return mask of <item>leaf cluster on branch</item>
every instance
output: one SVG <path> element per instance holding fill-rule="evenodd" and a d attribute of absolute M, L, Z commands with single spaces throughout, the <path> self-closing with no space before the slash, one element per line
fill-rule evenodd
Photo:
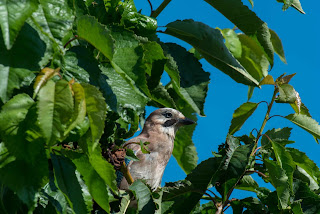
<path fill-rule="evenodd" d="M 275 80 L 269 73 L 273 66 L 275 52 L 285 64 L 285 57 L 280 38 L 251 10 L 239 0 L 204 0 L 236 25 L 234 29 L 212 28 L 206 24 L 189 19 L 168 23 L 163 31 L 158 30 L 157 17 L 171 1 L 166 0 L 156 9 L 148 17 L 137 10 L 133 0 L 28 0 L 24 1 L 9 0 L 0 2 L 0 164 L 0 213 L 192 213 L 222 213 L 230 207 L 237 213 L 318 213 L 320 209 L 320 169 L 303 152 L 286 146 L 295 142 L 290 140 L 291 128 L 286 127 L 264 131 L 264 127 L 269 120 L 272 107 L 278 103 L 286 103 L 291 105 L 295 113 L 283 117 L 312 134 L 316 140 L 320 139 L 320 126 L 312 117 L 297 92 L 289 83 L 293 75 L 282 75 Z M 177 132 L 173 156 L 187 175 L 184 180 L 169 183 L 153 192 L 144 181 L 136 180 L 127 191 L 119 190 L 117 184 L 118 169 L 123 167 L 124 156 L 133 161 L 138 161 L 133 152 L 122 147 L 124 140 L 133 136 L 145 119 L 146 106 L 175 108 L 196 122 L 198 116 L 205 116 L 204 106 L 210 80 L 209 73 L 202 69 L 202 58 L 237 82 L 249 86 L 248 100 L 252 96 L 254 88 L 273 84 L 274 92 L 261 127 L 257 134 L 234 136 L 263 101 L 259 103 L 247 102 L 235 110 L 226 140 L 210 158 L 198 164 L 198 157 L 192 138 L 195 127 L 186 127 Z M 189 43 L 193 48 L 189 51 L 175 43 L 164 43 L 158 37 L 159 33 L 168 34 Z M 234 199 L 230 197 L 234 189 L 256 192 L 257 198 Z M 304 14 L 299 0 L 279 1 L 284 3 L 283 10 L 292 7 Z M 273 185 L 274 190 L 263 188 L 250 176 L 256 172 L 264 181 Z M 169 78 L 168 83 L 160 82 L 165 72 Z M 146 153 L 148 145 L 140 143 Z"/>

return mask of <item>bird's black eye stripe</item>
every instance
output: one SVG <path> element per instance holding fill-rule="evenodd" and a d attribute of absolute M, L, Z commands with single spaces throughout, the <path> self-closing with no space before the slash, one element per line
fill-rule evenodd
<path fill-rule="evenodd" d="M 167 118 L 171 118 L 172 117 L 172 113 L 168 112 L 164 112 L 163 115 L 164 116 Z"/>
<path fill-rule="evenodd" d="M 167 120 L 163 125 L 164 127 L 168 127 L 173 125 L 178 121 L 174 119 L 170 119 L 172 120 Z"/>

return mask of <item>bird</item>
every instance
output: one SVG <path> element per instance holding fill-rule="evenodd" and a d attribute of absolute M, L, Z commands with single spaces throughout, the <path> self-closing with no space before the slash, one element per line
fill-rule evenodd
<path fill-rule="evenodd" d="M 160 187 L 165 168 L 173 152 L 175 135 L 177 131 L 181 126 L 194 124 L 194 121 L 185 117 L 180 111 L 170 108 L 159 108 L 151 113 L 146 120 L 143 129 L 139 135 L 131 139 L 124 144 L 124 147 L 131 149 L 139 160 L 140 161 L 131 161 L 127 164 L 127 168 L 134 180 L 140 179 L 145 181 L 150 186 L 152 191 L 154 191 L 159 187 Z M 125 177 L 123 177 L 120 183 L 120 189 L 127 190 L 129 185 Z M 144 143 L 149 142 L 147 146 L 148 153 L 142 153 L 140 142 Z"/>

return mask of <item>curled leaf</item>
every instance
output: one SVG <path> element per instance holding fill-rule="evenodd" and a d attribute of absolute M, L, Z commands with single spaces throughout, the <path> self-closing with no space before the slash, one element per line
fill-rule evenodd
<path fill-rule="evenodd" d="M 48 80 L 57 75 L 59 75 L 60 68 L 54 69 L 46 67 L 45 68 L 44 67 L 36 78 L 34 85 L 34 92 L 33 99 L 35 98 L 40 89 Z"/>

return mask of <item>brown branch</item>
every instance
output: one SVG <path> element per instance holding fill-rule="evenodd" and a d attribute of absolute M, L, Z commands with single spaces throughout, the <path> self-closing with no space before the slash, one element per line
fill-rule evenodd
<path fill-rule="evenodd" d="M 120 169 L 127 181 L 130 186 L 134 181 L 134 180 L 131 175 L 127 167 L 125 162 L 122 162 L 121 169 Z"/>

